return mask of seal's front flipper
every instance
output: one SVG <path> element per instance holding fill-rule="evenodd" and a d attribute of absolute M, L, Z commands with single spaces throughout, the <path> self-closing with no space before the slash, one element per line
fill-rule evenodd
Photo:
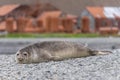
<path fill-rule="evenodd" d="M 49 53 L 47 52 L 45 52 L 41 54 L 41 57 L 45 60 L 51 60 L 53 56 Z"/>
<path fill-rule="evenodd" d="M 50 60 L 56 60 L 54 61 L 59 60 L 63 60 L 58 56 L 54 56 L 50 54 L 52 53 L 44 52 L 44 54 L 42 54 L 42 58 L 45 60 L 49 61 Z"/>
<path fill-rule="evenodd" d="M 52 60 L 57 61 L 61 61 L 63 59 L 61 57 L 57 56 L 52 56 Z"/>

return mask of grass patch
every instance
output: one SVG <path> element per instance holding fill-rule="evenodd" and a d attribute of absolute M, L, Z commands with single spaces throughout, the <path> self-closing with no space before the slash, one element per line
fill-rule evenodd
<path fill-rule="evenodd" d="M 91 37 L 91 38 L 96 37 L 100 37 L 100 35 L 98 34 L 88 34 L 90 33 L 85 34 L 81 33 L 77 34 L 67 33 L 43 33 L 39 34 L 33 33 L 35 34 L 31 33 L 11 33 L 4 36 L 0 36 L 2 37 L 7 38 L 78 38 Z"/>

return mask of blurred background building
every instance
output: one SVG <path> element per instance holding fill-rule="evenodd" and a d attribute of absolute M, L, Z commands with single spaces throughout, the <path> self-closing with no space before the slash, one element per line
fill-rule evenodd
<path fill-rule="evenodd" d="M 110 34 L 118 34 L 120 30 L 120 9 L 119 4 L 120 6 L 120 1 L 118 0 L 89 0 L 91 1 L 85 0 L 68 0 L 70 1 L 62 0 L 26 0 L 22 1 L 18 0 L 10 0 L 8 1 L 0 0 L 1 1 L 0 5 L 0 31 L 6 31 L 10 33 L 17 32 L 22 32 L 26 33 L 31 32 L 29 33 L 37 32 L 35 33 L 56 32 L 76 33 L 91 33 Z"/>

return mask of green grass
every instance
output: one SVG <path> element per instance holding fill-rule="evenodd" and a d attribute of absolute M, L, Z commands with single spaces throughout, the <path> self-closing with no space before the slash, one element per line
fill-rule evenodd
<path fill-rule="evenodd" d="M 78 38 L 89 37 L 93 37 L 91 38 L 96 37 L 100 37 L 100 35 L 98 34 L 88 34 L 90 33 L 84 34 L 80 33 L 78 34 L 64 33 L 46 33 L 42 34 L 44 33 L 40 34 L 38 34 L 34 33 L 36 34 L 28 33 L 10 33 L 12 34 L 8 34 L 4 36 L 0 36 L 6 38 Z"/>

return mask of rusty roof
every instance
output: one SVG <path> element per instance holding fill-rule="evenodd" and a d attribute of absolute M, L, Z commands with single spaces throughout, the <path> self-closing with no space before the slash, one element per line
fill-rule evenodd
<path fill-rule="evenodd" d="M 37 18 L 43 21 L 43 25 L 46 26 L 46 19 L 49 17 L 59 17 L 60 16 L 62 12 L 60 11 L 45 11 L 47 12 L 43 12 L 41 16 L 40 16 Z"/>
<path fill-rule="evenodd" d="M 120 7 L 86 7 L 87 10 L 96 18 L 101 18 L 99 17 L 106 18 L 113 18 L 120 17 Z"/>
<path fill-rule="evenodd" d="M 104 7 L 104 14 L 106 17 L 113 18 L 120 17 L 120 7 Z"/>
<path fill-rule="evenodd" d="M 39 3 L 37 4 L 22 4 L 19 6 L 18 4 L 14 5 L 4 5 L 3 7 L 7 8 L 6 9 L 3 13 L 3 9 L 4 8 L 0 7 L 1 10 L 0 10 L 2 13 L 2 15 L 13 17 L 17 18 L 18 16 L 33 17 L 35 18 L 42 14 L 44 11 L 58 11 L 59 9 L 48 3 L 41 3 L 43 4 Z M 10 14 L 7 14 L 8 13 Z M 8 15 L 5 15 L 6 14 Z"/>
<path fill-rule="evenodd" d="M 44 19 L 48 17 L 58 17 L 63 13 L 60 11 L 45 11 L 47 12 L 43 12 L 41 16 L 39 17 L 40 19 Z"/>
<path fill-rule="evenodd" d="M 86 7 L 86 8 L 92 15 L 93 16 L 97 18 L 98 17 L 105 17 L 103 10 L 104 12 L 104 8 L 102 7 Z"/>
<path fill-rule="evenodd" d="M 16 8 L 20 6 L 19 4 L 12 4 L 8 5 L 4 5 L 0 7 L 0 16 L 3 16 L 11 12 L 12 11 Z"/>

